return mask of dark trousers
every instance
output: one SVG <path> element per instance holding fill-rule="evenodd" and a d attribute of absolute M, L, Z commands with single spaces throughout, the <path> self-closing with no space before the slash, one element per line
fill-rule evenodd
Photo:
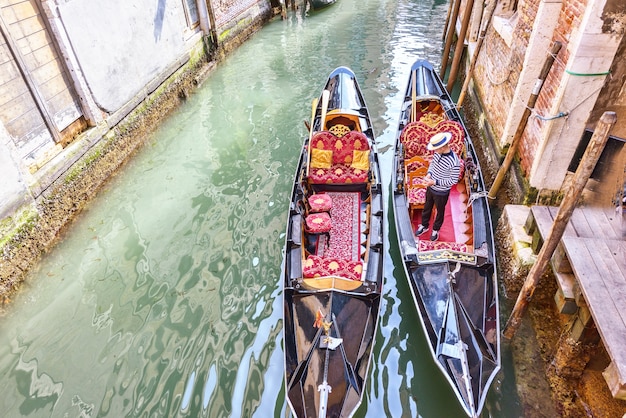
<path fill-rule="evenodd" d="M 437 211 L 433 226 L 433 230 L 439 231 L 444 221 L 445 209 L 449 196 L 449 192 L 443 195 L 433 193 L 429 186 L 426 191 L 426 198 L 424 207 L 422 213 L 422 220 L 421 224 L 426 228 L 428 227 L 433 207 L 434 206 L 436 207 Z"/>

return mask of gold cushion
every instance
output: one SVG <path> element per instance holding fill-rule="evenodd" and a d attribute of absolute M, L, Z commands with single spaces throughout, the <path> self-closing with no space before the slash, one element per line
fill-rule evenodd
<path fill-rule="evenodd" d="M 359 151 L 361 150 L 354 150 L 353 153 L 351 167 L 357 169 L 364 170 L 364 171 L 369 169 L 369 150 Z"/>
<path fill-rule="evenodd" d="M 310 167 L 313 168 L 326 168 L 326 169 L 331 167 L 332 159 L 332 150 L 324 150 L 313 148 L 311 151 L 311 158 Z"/>

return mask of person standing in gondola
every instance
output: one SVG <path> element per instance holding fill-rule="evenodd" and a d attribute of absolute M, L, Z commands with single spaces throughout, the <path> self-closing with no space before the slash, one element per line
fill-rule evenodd
<path fill-rule="evenodd" d="M 421 223 L 415 233 L 419 237 L 428 231 L 433 207 L 436 207 L 437 213 L 434 221 L 430 241 L 437 241 L 439 238 L 439 231 L 444 222 L 445 210 L 451 188 L 459 181 L 460 167 L 460 162 L 459 157 L 450 149 L 449 142 L 453 135 L 449 132 L 443 132 L 435 135 L 431 138 L 427 147 L 429 150 L 434 151 L 434 155 L 424 178 L 424 182 L 427 187 L 426 192 L 426 198 L 423 210 Z"/>

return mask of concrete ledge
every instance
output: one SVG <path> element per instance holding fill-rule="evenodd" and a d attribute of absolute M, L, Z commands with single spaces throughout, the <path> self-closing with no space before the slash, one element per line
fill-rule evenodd
<path fill-rule="evenodd" d="M 506 205 L 498 222 L 496 233 L 499 237 L 495 240 L 499 244 L 498 253 L 500 258 L 506 257 L 508 262 L 504 263 L 499 263 L 501 266 L 506 265 L 508 270 L 503 276 L 508 291 L 516 294 L 521 288 L 523 282 L 535 261 L 536 256 L 531 249 L 532 237 L 527 234 L 524 228 L 524 225 L 530 211 L 529 207 L 521 205 Z"/>

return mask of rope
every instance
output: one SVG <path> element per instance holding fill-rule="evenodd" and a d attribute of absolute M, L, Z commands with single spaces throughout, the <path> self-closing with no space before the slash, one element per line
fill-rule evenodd
<path fill-rule="evenodd" d="M 495 198 L 494 196 L 493 198 L 488 196 L 488 191 L 483 191 L 481 192 L 471 193 L 467 206 L 471 206 L 474 201 L 480 198 L 496 199 Z"/>

